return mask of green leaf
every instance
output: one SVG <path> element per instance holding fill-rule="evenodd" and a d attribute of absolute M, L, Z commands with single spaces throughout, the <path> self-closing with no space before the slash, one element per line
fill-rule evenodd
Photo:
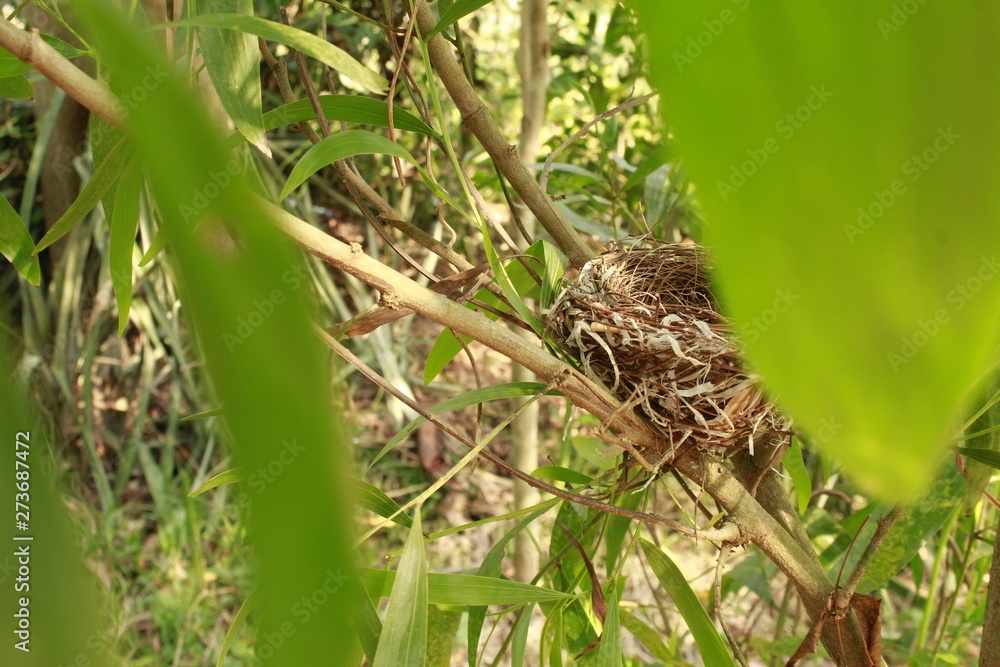
<path fill-rule="evenodd" d="M 487 577 L 497 577 L 501 576 L 502 564 L 506 547 L 513 538 L 531 523 L 554 506 L 558 501 L 554 499 L 545 503 L 520 521 L 506 533 L 492 546 L 480 566 L 477 575 Z M 469 610 L 467 639 L 468 637 L 469 664 L 475 666 L 482 629 L 485 621 L 487 610 L 487 606 L 473 606 Z"/>
<path fill-rule="evenodd" d="M 621 555 L 622 546 L 629 529 L 634 521 L 628 517 L 617 515 L 607 515 L 606 520 L 606 525 L 604 537 L 606 548 L 605 553 L 606 569 L 607 577 L 611 577 Z M 637 491 L 626 491 L 619 494 L 615 500 L 615 504 L 622 508 L 634 511 L 638 508 L 644 497 L 644 493 Z"/>
<path fill-rule="evenodd" d="M 355 620 L 355 627 L 366 658 L 370 663 L 374 661 L 382 631 L 382 622 L 366 589 L 359 610 L 359 618 Z M 363 581 L 361 585 L 364 588 Z"/>
<path fill-rule="evenodd" d="M 356 504 L 386 518 L 395 515 L 394 522 L 408 528 L 412 526 L 412 520 L 409 515 L 401 512 L 397 514 L 401 508 L 397 503 L 390 498 L 380 489 L 366 482 L 353 478 L 349 478 L 353 486 L 352 490 Z"/>
<path fill-rule="evenodd" d="M 432 573 L 427 574 L 429 588 L 424 601 L 433 604 L 460 606 L 488 606 L 564 600 L 572 597 L 570 594 L 519 582 L 499 578 L 465 574 Z M 398 577 L 397 571 L 390 570 L 368 569 L 361 572 L 366 586 L 372 594 L 395 598 L 396 592 L 394 583 Z"/>
<path fill-rule="evenodd" d="M 451 329 L 444 329 L 435 341 L 425 363 L 423 378 L 424 384 L 430 384 L 440 373 L 463 349 L 462 344 Z M 469 344 L 472 339 L 463 335 L 464 343 Z M 486 313 L 487 317 L 493 315 L 493 320 L 497 318 L 491 313 Z"/>
<path fill-rule="evenodd" d="M 1000 4 L 923 3 L 899 25 L 889 3 L 729 2 L 669 3 L 658 0 L 635 0 L 641 28 L 647 33 L 652 79 L 663 93 L 662 106 L 706 219 L 705 244 L 713 249 L 717 282 L 749 360 L 800 428 L 840 461 L 857 485 L 885 497 L 913 497 L 929 480 L 978 381 L 996 362 L 996 344 L 1000 337 L 1000 264 L 995 253 L 1000 244 L 1000 196 L 981 184 L 1000 181 L 1000 99 L 991 86 L 973 84 L 993 78 L 1000 53 Z"/>
<path fill-rule="evenodd" d="M 965 447 L 960 446 L 953 448 L 958 452 L 969 459 L 978 462 L 995 469 L 1000 469 L 1000 453 L 992 449 Z"/>
<path fill-rule="evenodd" d="M 546 465 L 538 468 L 531 473 L 532 476 L 541 479 L 549 479 L 574 484 L 583 484 L 588 485 L 594 483 L 594 478 L 564 467 L 552 465 Z"/>
<path fill-rule="evenodd" d="M 734 664 L 727 648 L 714 625 L 681 572 L 670 558 L 654 544 L 640 537 L 642 549 L 651 568 L 684 619 L 695 640 L 705 665 L 721 666 Z"/>
<path fill-rule="evenodd" d="M 686 664 L 677 660 L 676 656 L 663 644 L 658 631 L 654 629 L 630 612 L 625 611 L 621 613 L 621 622 L 630 633 L 657 659 L 667 665 Z"/>
<path fill-rule="evenodd" d="M 327 119 L 332 121 L 389 127 L 388 105 L 385 101 L 357 95 L 319 95 L 320 105 Z M 270 130 L 296 123 L 316 119 L 310 99 L 302 99 L 279 107 L 264 114 L 264 130 Z M 434 137 L 441 137 L 433 129 L 412 113 L 402 108 L 393 107 L 393 125 L 395 129 L 415 132 Z"/>
<path fill-rule="evenodd" d="M 243 477 L 243 473 L 241 468 L 234 468 L 214 476 L 192 491 L 188 493 L 188 497 L 195 497 L 213 488 L 226 484 L 242 481 Z"/>
<path fill-rule="evenodd" d="M 282 43 L 322 62 L 367 90 L 377 94 L 384 94 L 388 87 L 388 82 L 378 74 L 364 66 L 343 50 L 313 34 L 279 23 L 255 17 L 232 14 L 215 14 L 194 17 L 157 25 L 156 28 L 173 27 L 210 27 L 240 31 Z"/>
<path fill-rule="evenodd" d="M 804 516 L 810 500 L 812 492 L 812 482 L 804 463 L 803 452 L 798 438 L 792 436 L 789 447 L 782 459 L 783 465 L 794 483 L 799 514 Z"/>
<path fill-rule="evenodd" d="M 967 459 L 965 469 L 965 493 L 963 499 L 963 512 L 968 515 L 982 499 L 990 480 L 1000 466 L 1000 399 L 1000 370 L 995 369 L 988 376 L 986 381 L 979 391 L 980 398 L 976 417 L 965 431 L 965 446 L 971 449 L 983 450 L 979 453 L 991 459 L 992 463 L 981 458 L 975 458 L 977 454 L 964 453 Z"/>
<path fill-rule="evenodd" d="M 0 97 L 12 99 L 30 99 L 34 97 L 34 92 L 30 83 L 26 77 L 22 75 L 16 75 L 14 76 L 0 77 Z"/>
<path fill-rule="evenodd" d="M 181 418 L 181 421 L 188 421 L 218 416 L 225 414 L 224 409 L 214 409 L 185 416 Z"/>
<path fill-rule="evenodd" d="M 964 480 L 952 459 L 947 461 L 937 477 L 921 496 L 906 504 L 902 512 L 880 546 L 859 585 L 858 592 L 863 594 L 878 590 L 907 565 L 923 544 L 938 531 L 961 501 L 964 494 Z M 847 562 L 844 572 L 850 572 L 870 541 L 879 519 L 892 509 L 892 503 L 881 503 L 872 511 L 870 519 L 861 531 Z"/>
<path fill-rule="evenodd" d="M 536 395 L 545 389 L 545 384 L 530 382 L 516 382 L 491 386 L 469 391 L 442 402 L 433 407 L 429 413 L 437 415 L 489 401 Z M 394 448 L 426 421 L 425 417 L 417 417 L 390 439 L 375 456 L 369 464 L 369 469 L 389 451 Z M 555 391 L 550 391 L 548 395 L 555 395 Z"/>
<path fill-rule="evenodd" d="M 418 505 L 401 557 L 398 571 L 392 572 L 391 595 L 373 667 L 395 667 L 399 665 L 423 665 L 426 652 L 429 592 L 427 565 L 421 526 L 420 509 Z M 383 590 L 379 587 L 368 586 L 369 591 Z"/>
<path fill-rule="evenodd" d="M 428 621 L 427 654 L 424 667 L 451 667 L 455 640 L 463 615 L 460 611 L 440 607 L 436 605 L 428 605 L 429 617 Z"/>
<path fill-rule="evenodd" d="M 314 173 L 334 162 L 349 157 L 366 154 L 385 154 L 401 158 L 415 165 L 415 160 L 406 149 L 384 136 L 363 130 L 347 130 L 332 135 L 323 139 L 306 151 L 293 168 L 278 198 L 284 199 Z"/>
<path fill-rule="evenodd" d="M 493 0 L 457 0 L 442 14 L 439 21 L 424 40 L 428 41 L 443 30 L 465 16 L 490 3 Z"/>
<path fill-rule="evenodd" d="M 623 658 L 621 634 L 621 623 L 619 619 L 619 605 L 617 588 L 612 581 L 610 593 L 606 596 L 607 608 L 606 616 L 604 620 L 601 643 L 598 649 L 597 667 L 621 667 Z"/>
<path fill-rule="evenodd" d="M 543 282 L 541 287 L 540 306 L 543 311 L 550 307 L 560 292 L 561 281 L 568 262 L 566 256 L 554 245 L 548 241 L 542 240 L 544 263 L 544 269 Z"/>
<path fill-rule="evenodd" d="M 205 66 L 224 107 L 242 135 L 266 155 L 270 156 L 270 150 L 267 146 L 262 111 L 260 68 L 260 52 L 257 40 L 249 32 L 211 27 L 198 28 L 198 39 Z M 254 14 L 253 0 L 197 0 L 195 6 L 198 15 L 211 15 L 227 11 L 245 17 L 252 18 Z"/>
<path fill-rule="evenodd" d="M 82 191 L 59 220 L 58 219 L 33 249 L 34 255 L 43 250 L 64 236 L 92 210 L 111 187 L 121 176 L 132 153 L 132 148 L 128 141 L 123 138 L 108 154 L 95 171 L 89 182 L 85 185 Z"/>
<path fill-rule="evenodd" d="M 256 604 L 257 598 L 257 590 L 255 589 L 242 603 L 227 632 L 220 650 L 216 663 L 216 667 L 222 667 L 231 647 L 250 612 Z"/>
<path fill-rule="evenodd" d="M 11 262 L 20 274 L 32 285 L 39 286 L 41 278 L 38 258 L 32 255 L 34 243 L 27 228 L 16 211 L 4 197 L 0 194 L 0 253 Z"/>
<path fill-rule="evenodd" d="M 109 266 L 119 314 L 118 336 L 121 337 L 128 322 L 132 293 L 132 278 L 133 274 L 132 259 L 138 224 L 142 178 L 141 168 L 134 159 L 127 166 L 118 184 L 110 227 Z"/>
<path fill-rule="evenodd" d="M 139 266 L 143 267 L 150 263 L 162 250 L 166 245 L 168 240 L 167 236 L 162 227 L 157 229 L 152 241 L 140 260 Z"/>

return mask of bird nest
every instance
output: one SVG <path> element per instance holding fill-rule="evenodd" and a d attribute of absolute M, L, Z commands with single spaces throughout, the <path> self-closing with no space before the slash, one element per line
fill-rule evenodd
<path fill-rule="evenodd" d="M 671 443 L 663 459 L 670 460 L 690 448 L 753 449 L 755 438 L 758 442 L 786 432 L 786 424 L 772 402 L 765 398 L 755 377 L 741 366 L 737 342 L 711 291 L 704 250 L 696 246 L 684 244 L 663 244 L 652 247 L 615 248 L 584 265 L 577 281 L 566 288 L 553 306 L 548 322 L 549 333 L 579 361 L 585 374 L 605 384 L 620 401 L 639 410 Z"/>

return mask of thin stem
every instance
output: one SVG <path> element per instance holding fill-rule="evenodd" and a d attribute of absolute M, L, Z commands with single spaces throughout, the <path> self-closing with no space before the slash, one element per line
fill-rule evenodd
<path fill-rule="evenodd" d="M 949 537 L 960 515 L 961 507 L 955 507 L 945 527 L 942 531 L 932 570 L 925 606 L 914 648 L 914 652 L 919 651 L 925 648 L 931 621 L 933 614 L 943 566 L 945 560 Z"/>
<path fill-rule="evenodd" d="M 730 544 L 722 544 L 720 550 L 715 571 L 714 589 L 716 614 L 737 660 L 742 667 L 748 667 L 748 662 L 739 647 L 723 611 L 722 605 L 721 586 L 721 579 L 725 564 L 730 554 Z"/>
<path fill-rule="evenodd" d="M 879 550 L 884 539 L 900 515 L 902 510 L 901 505 L 896 505 L 890 512 L 878 520 L 875 532 L 855 566 L 846 584 L 839 590 L 836 604 L 841 609 L 845 609 L 849 606 L 850 601 L 868 568 Z M 848 558 L 845 554 L 845 563 Z"/>

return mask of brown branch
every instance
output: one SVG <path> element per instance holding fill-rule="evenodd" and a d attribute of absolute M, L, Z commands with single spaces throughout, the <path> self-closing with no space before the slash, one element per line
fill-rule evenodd
<path fill-rule="evenodd" d="M 863 577 L 882 544 L 887 534 L 901 514 L 902 509 L 901 505 L 896 505 L 890 512 L 878 520 L 876 529 L 870 541 L 855 566 L 847 582 L 838 592 L 836 600 L 837 607 L 842 610 L 847 608 Z"/>
<path fill-rule="evenodd" d="M 428 41 L 427 45 L 431 63 L 461 114 L 463 124 L 474 134 L 511 185 L 569 260 L 570 266 L 580 267 L 596 255 L 583 241 L 542 190 L 532 174 L 518 156 L 516 147 L 509 144 L 462 69 L 444 38 L 439 34 Z M 424 0 L 414 0 L 414 9 L 421 35 L 429 34 L 436 22 L 432 13 Z"/>

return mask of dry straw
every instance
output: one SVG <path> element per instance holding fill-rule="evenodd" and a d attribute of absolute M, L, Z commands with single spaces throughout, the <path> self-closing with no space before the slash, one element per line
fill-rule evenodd
<path fill-rule="evenodd" d="M 757 378 L 743 369 L 729 323 L 721 315 L 711 290 L 704 249 L 689 244 L 657 244 L 653 246 L 615 247 L 585 265 L 575 283 L 567 287 L 554 305 L 548 320 L 549 333 L 579 361 L 585 374 L 604 383 L 627 407 L 637 407 L 668 440 L 667 461 L 691 447 L 737 449 L 768 441 L 788 431 L 784 418 L 759 389 Z"/>

